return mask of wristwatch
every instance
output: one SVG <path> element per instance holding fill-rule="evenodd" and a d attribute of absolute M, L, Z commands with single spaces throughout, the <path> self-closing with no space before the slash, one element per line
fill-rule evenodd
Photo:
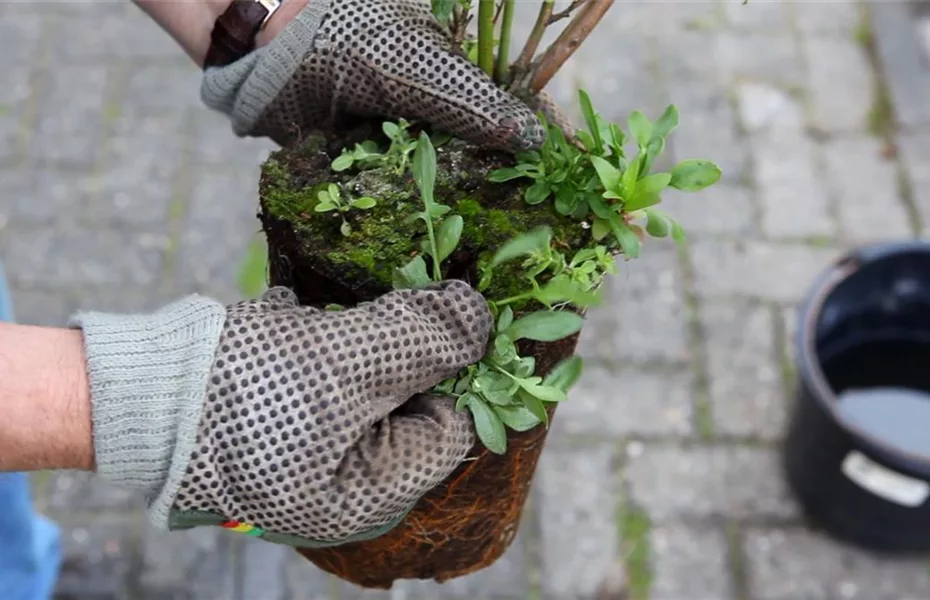
<path fill-rule="evenodd" d="M 203 68 L 223 66 L 230 64 L 245 56 L 254 49 L 256 36 L 282 4 L 282 0 L 232 0 L 231 4 L 217 19 L 211 33 L 211 43 L 204 61 Z"/>

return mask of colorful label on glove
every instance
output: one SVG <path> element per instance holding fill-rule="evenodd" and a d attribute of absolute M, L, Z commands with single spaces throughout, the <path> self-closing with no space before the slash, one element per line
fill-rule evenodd
<path fill-rule="evenodd" d="M 254 537 L 260 536 L 264 534 L 264 530 L 262 529 L 246 523 L 234 520 L 230 520 L 222 523 L 221 526 L 227 529 Z"/>

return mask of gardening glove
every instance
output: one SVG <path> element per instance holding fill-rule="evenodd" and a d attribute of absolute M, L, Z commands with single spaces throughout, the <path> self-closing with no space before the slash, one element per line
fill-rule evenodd
<path fill-rule="evenodd" d="M 458 137 L 488 148 L 515 151 L 536 148 L 544 141 L 544 130 L 529 106 L 495 84 L 485 73 L 454 49 L 450 34 L 438 24 L 427 0 L 312 0 L 271 42 L 228 66 L 207 68 L 202 81 L 201 96 L 206 105 L 229 116 L 236 135 L 269 137 L 280 145 L 288 145 L 310 131 L 332 129 L 341 114 L 370 118 L 422 120 Z"/>
<path fill-rule="evenodd" d="M 148 316 L 121 316 L 87 312 L 71 321 L 83 329 L 93 405 L 97 473 L 119 485 L 140 490 L 149 497 L 149 513 L 155 525 L 167 530 L 214 524 L 290 546 L 318 547 L 377 537 L 397 524 L 423 495 L 451 474 L 476 442 L 468 412 L 456 412 L 453 399 L 421 394 L 483 357 L 493 321 L 484 299 L 464 282 L 450 280 L 421 290 L 393 291 L 370 303 L 337 312 L 299 306 L 295 294 L 284 288 L 273 288 L 260 298 L 227 307 L 195 295 Z"/>

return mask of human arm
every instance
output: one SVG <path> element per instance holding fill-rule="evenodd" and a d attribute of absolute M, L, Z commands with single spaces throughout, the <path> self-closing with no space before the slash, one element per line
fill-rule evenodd
<path fill-rule="evenodd" d="M 141 493 L 147 499 L 150 521 L 164 530 L 245 520 L 266 540 L 298 546 L 332 545 L 377 535 L 397 524 L 421 496 L 452 473 L 476 441 L 468 412 L 455 411 L 453 399 L 422 394 L 483 356 L 492 324 L 486 301 L 465 283 L 452 281 L 413 291 L 397 291 L 338 313 L 299 305 L 292 291 L 275 287 L 259 299 L 226 306 L 208 298 L 190 295 L 150 314 L 79 313 L 71 321 L 71 330 L 12 327 L 8 343 L 14 344 L 34 333 L 41 339 L 9 365 L 27 382 L 9 392 L 30 400 L 14 428 L 0 429 L 0 449 L 11 449 L 18 462 L 3 469 L 80 468 L 92 470 L 112 484 Z M 56 370 L 79 378 L 83 367 L 87 377 L 71 393 L 66 374 L 60 385 L 50 386 Z M 72 404 L 73 393 L 82 398 L 83 416 L 61 408 Z M 14 445 L 23 444 L 30 452 L 19 456 Z M 52 444 L 55 452 L 43 452 L 43 444 Z M 83 461 L 64 457 L 85 454 Z M 86 458 L 89 439 L 93 458 Z"/>
<path fill-rule="evenodd" d="M 91 406 L 86 373 L 83 344 L 80 331 L 58 328 L 27 326 L 0 322 L 0 404 L 3 414 L 0 424 L 0 472 L 52 469 L 93 470 L 94 464 L 91 429 Z"/>
<path fill-rule="evenodd" d="M 136 5 L 173 38 L 198 67 L 202 67 L 211 41 L 211 34 L 215 21 L 231 5 L 231 0 L 132 0 Z M 268 20 L 264 27 L 256 36 L 256 47 L 262 47 L 272 40 L 296 14 L 306 6 L 308 0 L 287 0 Z"/>

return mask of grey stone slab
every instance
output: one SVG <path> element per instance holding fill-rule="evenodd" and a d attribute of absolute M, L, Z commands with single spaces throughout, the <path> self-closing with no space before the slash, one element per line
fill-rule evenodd
<path fill-rule="evenodd" d="M 86 285 L 153 285 L 160 276 L 166 241 L 161 235 L 73 227 L 62 231 L 47 228 L 33 229 L 22 228 L 4 235 L 2 252 L 7 256 L 9 274 L 13 281 L 25 285 L 50 289 L 60 289 Z"/>
<path fill-rule="evenodd" d="M 592 362 L 585 364 L 581 379 L 571 391 L 568 400 L 559 405 L 557 416 L 552 427 L 552 435 L 620 437 L 631 436 L 671 436 L 690 437 L 693 433 L 692 376 L 688 369 L 664 370 L 645 370 L 641 368 L 608 369 Z"/>
<path fill-rule="evenodd" d="M 653 555 L 654 577 L 650 592 L 650 600 L 730 600 L 736 597 L 729 565 L 729 558 L 726 537 L 720 527 L 706 524 L 698 525 L 675 523 L 666 523 L 653 528 L 650 537 Z"/>
<path fill-rule="evenodd" d="M 666 362 L 680 362 L 688 359 L 684 311 L 678 266 L 674 245 L 665 239 L 646 244 L 640 258 L 619 263 L 618 273 L 608 278 L 604 286 L 603 304 L 588 311 L 586 324 L 579 339 L 578 353 L 585 358 L 612 365 L 631 362 L 638 363 L 661 361 Z"/>
<path fill-rule="evenodd" d="M 240 595 L 243 599 L 258 598 L 265 600 L 288 600 L 287 584 L 284 575 L 288 560 L 293 550 L 287 546 L 254 539 L 244 539 L 240 548 L 239 569 L 242 575 Z"/>
<path fill-rule="evenodd" d="M 95 217 L 99 223 L 111 226 L 127 225 L 144 227 L 153 226 L 164 226 L 168 218 L 171 205 L 179 192 L 179 173 L 185 158 L 183 151 L 185 146 L 183 113 L 178 112 L 172 115 L 156 116 L 126 115 L 114 123 L 114 132 L 108 141 L 100 174 L 99 192 L 96 198 Z"/>
<path fill-rule="evenodd" d="M 744 552 L 747 558 L 747 570 L 752 600 L 835 600 L 917 600 L 930 597 L 930 579 L 924 561 L 903 559 L 881 559 L 802 529 L 751 528 L 745 533 Z"/>
<path fill-rule="evenodd" d="M 764 298 L 779 302 L 794 302 L 800 300 L 806 293 L 815 276 L 840 255 L 839 250 L 798 244 L 778 244 L 755 242 L 733 242 L 710 240 L 696 240 L 691 246 L 691 260 L 694 265 L 696 290 L 700 296 L 707 297 L 739 296 Z"/>
<path fill-rule="evenodd" d="M 55 62 L 62 64 L 107 64 L 122 60 L 147 60 L 170 61 L 182 64 L 190 61 L 177 43 L 150 18 L 141 13 L 134 15 L 114 13 L 97 15 L 73 13 L 50 19 L 50 53 Z M 75 35 L 74 32 L 88 32 L 83 35 Z M 120 48 L 119 54 L 114 53 L 114 48 Z"/>
<path fill-rule="evenodd" d="M 683 30 L 674 32 L 674 43 L 664 35 L 656 49 L 658 69 L 663 79 L 668 82 L 703 82 L 714 85 L 723 78 L 717 62 L 707 49 L 714 47 L 717 32 L 712 28 L 699 28 L 694 30 Z M 671 97 L 666 100 L 678 104 L 679 98 Z M 676 3 L 676 8 L 686 3 Z"/>
<path fill-rule="evenodd" d="M 755 175 L 762 215 L 762 230 L 769 238 L 778 239 L 825 237 L 834 238 L 837 234 L 836 224 L 832 218 L 829 198 L 814 160 L 816 155 L 813 143 L 804 136 L 798 136 L 791 140 L 782 138 L 777 141 L 764 137 L 754 138 L 751 143 L 754 157 Z"/>
<path fill-rule="evenodd" d="M 6 14 L 11 15 L 33 14 L 44 15 L 75 15 L 89 17 L 108 15 L 124 15 L 128 13 L 127 7 L 137 11 L 138 7 L 130 6 L 121 0 L 7 0 L 3 5 Z"/>
<path fill-rule="evenodd" d="M 228 167 L 253 175 L 257 182 L 260 171 L 260 166 L 268 157 L 271 151 L 279 147 L 265 138 L 239 138 L 232 131 L 229 118 L 221 113 L 210 110 L 197 111 L 193 128 L 194 142 L 194 161 L 200 165 Z"/>
<path fill-rule="evenodd" d="M 249 244 L 260 229 L 260 223 L 256 217 L 258 204 L 257 177 L 250 172 L 201 172 L 190 195 L 185 226 L 181 237 L 176 272 L 179 289 L 185 291 L 201 291 L 222 296 L 227 301 L 238 299 L 241 294 L 235 292 L 239 270 Z"/>
<path fill-rule="evenodd" d="M 144 532 L 138 577 L 138 587 L 142 590 L 144 599 L 180 598 L 186 600 L 235 600 L 242 597 L 237 592 L 237 579 L 242 567 L 237 567 L 232 546 L 234 535 L 218 528 L 198 528 L 186 531 L 163 532 L 146 525 Z M 269 596 L 267 600 L 272 600 L 276 596 Z"/>
<path fill-rule="evenodd" d="M 55 326 L 65 326 L 69 316 L 76 306 L 74 299 L 68 294 L 64 292 L 53 292 L 21 289 L 14 286 L 12 290 L 14 317 L 17 323 L 28 325 Z M 9 272 L 11 258 L 0 253 L 0 261 L 7 261 L 4 268 Z"/>
<path fill-rule="evenodd" d="M 608 445 L 569 449 L 549 446 L 542 457 L 536 483 L 539 493 L 539 514 L 541 525 L 542 584 L 543 596 L 548 600 L 569 600 L 593 597 L 606 578 L 610 577 L 619 556 L 618 527 L 616 521 L 618 501 L 617 477 L 613 470 L 613 448 Z"/>
<path fill-rule="evenodd" d="M 44 25 L 44 21 L 41 15 L 29 14 L 18 14 L 3 17 L 0 21 L 0 50 L 4 57 L 6 65 L 25 66 L 31 66 L 38 61 L 38 54 Z"/>
<path fill-rule="evenodd" d="M 823 159 L 825 168 L 821 175 L 833 196 L 845 237 L 851 243 L 858 244 L 890 239 L 899 239 L 913 235 L 901 194 L 898 179 L 898 167 L 893 160 L 884 156 L 882 142 L 871 137 L 855 136 L 829 141 L 823 147 Z"/>
<path fill-rule="evenodd" d="M 207 110 L 200 99 L 200 88 L 202 73 L 192 62 L 188 64 L 145 64 L 134 66 L 128 74 L 124 94 L 122 98 L 122 109 L 130 114 L 147 113 L 163 113 L 181 115 L 185 109 Z M 181 128 L 172 128 L 179 133 Z"/>
<path fill-rule="evenodd" d="M 723 31 L 717 36 L 714 53 L 723 75 L 728 81 L 747 80 L 766 82 L 788 87 L 801 87 L 804 83 L 804 70 L 800 50 L 794 40 L 793 34 L 789 32 L 774 33 L 764 32 L 745 32 Z"/>
<path fill-rule="evenodd" d="M 495 563 L 477 572 L 450 580 L 441 584 L 433 581 L 413 580 L 405 580 L 397 582 L 390 592 L 390 600 L 394 600 L 399 597 L 405 600 L 435 600 L 442 599 L 471 600 L 475 599 L 490 600 L 506 600 L 518 598 L 526 598 L 528 594 L 528 567 L 525 530 L 528 524 L 524 522 L 510 546 Z M 377 598 L 376 594 L 351 595 L 340 590 L 340 600 L 367 600 Z"/>
<path fill-rule="evenodd" d="M 671 189 L 663 193 L 661 208 L 675 219 L 684 229 L 688 239 L 709 236 L 720 236 L 744 239 L 759 234 L 753 200 L 753 192 L 747 188 L 719 182 L 711 188 L 697 193 L 692 193 Z"/>
<path fill-rule="evenodd" d="M 828 35 L 839 38 L 849 39 L 853 37 L 862 19 L 862 3 L 856 0 L 831 0 L 827 2 L 793 2 L 789 4 L 794 13 L 795 21 L 797 28 L 806 35 L 824 36 Z"/>
<path fill-rule="evenodd" d="M 662 38 L 673 36 L 683 31 L 694 29 L 715 29 L 725 24 L 725 18 L 720 9 L 720 4 L 711 0 L 690 0 L 671 3 L 651 2 L 618 2 L 604 19 L 610 19 L 619 30 L 627 34 L 634 33 L 638 35 Z"/>
<path fill-rule="evenodd" d="M 46 504 L 49 509 L 61 513 L 76 510 L 128 510 L 143 506 L 143 499 L 140 495 L 122 488 L 118 488 L 91 473 L 76 471 L 58 471 L 51 476 L 46 491 Z"/>
<path fill-rule="evenodd" d="M 930 134 L 920 133 L 899 133 L 896 138 L 899 155 L 918 216 L 921 222 L 920 227 L 923 234 L 930 225 Z"/>
<path fill-rule="evenodd" d="M 826 38 L 807 38 L 802 44 L 808 66 L 807 98 L 811 125 L 819 131 L 828 132 L 862 132 L 867 129 L 869 113 L 874 103 L 874 82 L 872 70 L 866 50 L 852 39 Z"/>
<path fill-rule="evenodd" d="M 729 23 L 736 28 L 742 30 L 788 30 L 790 26 L 790 3 L 777 0 L 754 3 L 748 3 L 728 1 L 722 3 Z"/>
<path fill-rule="evenodd" d="M 329 575 L 295 552 L 291 552 L 285 565 L 285 573 L 284 578 L 288 587 L 290 600 L 335 600 L 336 596 L 334 592 L 335 586 Z M 350 595 L 339 600 L 349 600 Z M 381 600 L 389 600 L 385 598 Z"/>
<path fill-rule="evenodd" d="M 2 201 L 1 214 L 18 225 L 25 224 L 50 225 L 56 222 L 71 223 L 90 218 L 90 200 L 96 188 L 96 182 L 93 175 L 79 169 L 67 169 L 47 167 L 39 167 L 31 168 L 27 166 L 0 170 L 0 197 Z"/>
<path fill-rule="evenodd" d="M 103 140 L 108 86 L 114 73 L 103 66 L 76 66 L 56 65 L 55 70 L 44 72 L 40 85 L 39 113 L 30 140 L 30 157 L 44 161 L 58 162 L 78 167 L 91 168 L 98 158 Z"/>
<path fill-rule="evenodd" d="M 706 446 L 683 447 L 664 443 L 636 443 L 631 445 L 625 476 L 635 501 L 647 510 L 655 523 L 663 523 L 685 517 L 692 518 L 722 517 L 738 519 L 759 518 L 790 518 L 797 515 L 798 511 L 782 479 L 779 461 L 776 451 L 764 448 L 736 446 Z"/>
<path fill-rule="evenodd" d="M 766 307 L 730 303 L 705 305 L 700 309 L 707 357 L 712 418 L 717 434 L 752 437 L 756 439 L 775 440 L 782 436 L 786 420 L 786 403 L 781 380 L 781 365 L 774 341 L 775 329 L 771 311 Z"/>
<path fill-rule="evenodd" d="M 136 550 L 133 545 L 130 525 L 126 522 L 120 522 L 101 519 L 94 522 L 72 526 L 59 523 L 62 531 L 61 539 L 63 564 L 55 587 L 55 598 L 62 600 L 120 600 L 127 597 L 128 577 L 131 571 Z"/>
<path fill-rule="evenodd" d="M 169 295 L 158 290 L 153 285 L 145 286 L 111 285 L 91 288 L 83 287 L 75 288 L 72 292 L 75 298 L 74 306 L 76 310 L 85 310 L 102 311 L 126 314 L 135 313 L 144 313 L 156 310 L 176 299 L 176 295 Z"/>
<path fill-rule="evenodd" d="M 753 158 L 753 178 L 760 202 L 762 231 L 771 238 L 789 238 L 823 236 L 833 236 L 837 233 L 835 224 L 831 218 L 829 198 L 822 184 L 816 164 L 815 146 L 804 130 L 801 102 L 786 92 L 770 84 L 749 82 L 740 84 L 736 88 L 741 123 L 748 135 Z"/>
<path fill-rule="evenodd" d="M 898 125 L 905 129 L 930 125 L 930 69 L 916 30 L 910 3 L 873 1 L 868 2 L 871 24 L 878 56 L 893 105 L 895 118 Z"/>
<path fill-rule="evenodd" d="M 12 65 L 4 74 L 4 85 L 0 87 L 0 163 L 10 162 L 24 152 L 28 129 L 27 124 L 27 115 L 35 94 L 33 83 L 33 65 Z"/>
<path fill-rule="evenodd" d="M 692 158 L 708 159 L 716 163 L 722 170 L 721 181 L 740 184 L 746 179 L 750 162 L 748 148 L 737 128 L 738 122 L 730 92 L 724 86 L 705 79 L 668 80 L 660 95 L 660 105 L 675 104 L 680 112 L 680 125 L 669 137 L 667 152 L 677 161 Z M 706 197 L 710 190 L 695 195 L 696 198 Z"/>

